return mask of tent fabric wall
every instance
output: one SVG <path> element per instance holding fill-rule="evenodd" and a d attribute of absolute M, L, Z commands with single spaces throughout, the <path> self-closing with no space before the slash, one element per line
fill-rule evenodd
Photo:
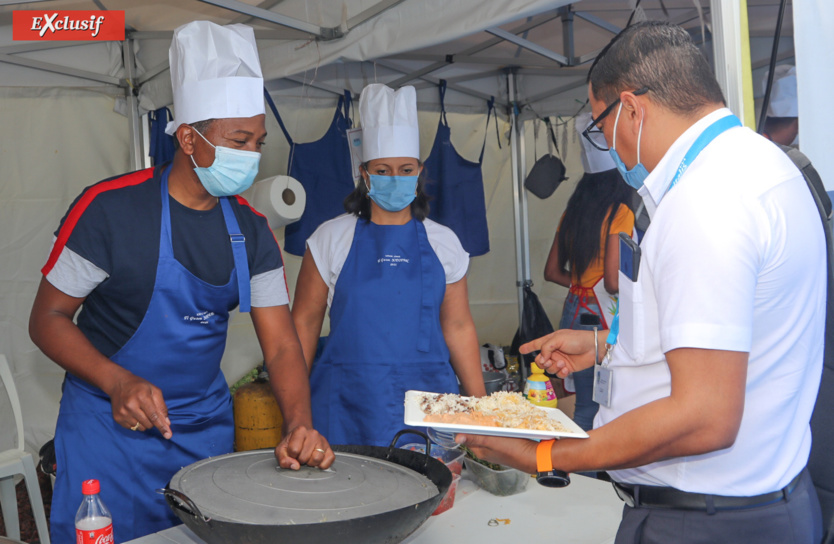
<path fill-rule="evenodd" d="M 45 263 L 55 229 L 69 205 L 85 186 L 128 168 L 128 135 L 126 118 L 113 112 L 114 98 L 102 90 L 0 87 L 0 126 L 6 127 L 0 144 L 0 240 L 0 349 L 9 359 L 21 399 L 28 448 L 34 451 L 53 434 L 63 372 L 34 346 L 28 337 L 28 316 L 40 278 L 39 270 Z"/>

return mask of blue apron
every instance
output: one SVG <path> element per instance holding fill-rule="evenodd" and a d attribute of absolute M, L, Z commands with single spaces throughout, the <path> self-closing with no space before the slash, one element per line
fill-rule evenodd
<path fill-rule="evenodd" d="M 444 339 L 439 318 L 446 287 L 444 269 L 429 243 L 424 224 L 414 219 L 404 225 L 380 225 L 358 218 L 350 251 L 339 275 L 330 311 L 331 332 L 320 359 L 314 364 L 310 379 L 314 428 L 325 435 L 331 444 L 388 445 L 396 432 L 404 428 L 404 393 L 410 389 L 436 392 L 459 393 L 457 381 L 449 361 L 449 352 Z"/>
<path fill-rule="evenodd" d="M 478 162 L 472 162 L 465 159 L 456 151 L 451 142 L 451 132 L 447 121 L 444 102 L 446 85 L 444 80 L 440 86 L 441 113 L 436 136 L 431 152 L 424 165 L 425 175 L 428 181 L 425 187 L 426 193 L 432 198 L 429 218 L 453 230 L 459 239 L 464 249 L 472 256 L 479 256 L 489 252 L 489 239 L 482 172 L 481 170 L 486 140 L 486 135 Z M 488 103 L 487 127 L 493 108 L 493 100 Z"/>
<path fill-rule="evenodd" d="M 352 125 L 349 116 L 351 96 L 349 91 L 345 91 L 344 97 L 340 97 L 332 123 L 323 137 L 318 141 L 300 144 L 294 142 L 286 128 L 271 97 L 265 90 L 265 97 L 279 125 L 290 145 L 288 174 L 300 182 L 308 196 L 303 214 L 299 220 L 286 226 L 284 235 L 285 243 L 284 250 L 294 255 L 301 256 L 305 253 L 307 238 L 324 222 L 344 213 L 343 201 L 354 189 L 350 151 L 346 132 Z"/>
<path fill-rule="evenodd" d="M 173 160 L 175 153 L 174 138 L 165 133 L 165 129 L 170 121 L 173 121 L 173 117 L 167 107 L 163 107 L 149 113 L 150 129 L 149 155 L 152 159 L 154 166 L 161 165 Z"/>
<path fill-rule="evenodd" d="M 160 388 L 167 406 L 173 437 L 166 441 L 155 428 L 141 433 L 125 429 L 114 421 L 109 398 L 102 391 L 70 374 L 65 379 L 55 438 L 58 471 L 51 511 L 51 538 L 58 543 L 75 542 L 74 519 L 82 500 L 81 482 L 92 478 L 101 480 L 101 497 L 112 513 L 115 542 L 123 542 L 165 529 L 179 522 L 156 489 L 162 488 L 180 468 L 205 458 L 232 452 L 234 429 L 230 393 L 219 364 L 225 348 L 229 312 L 239 303 L 238 271 L 248 278 L 248 262 L 235 250 L 235 268 L 228 283 L 221 286 L 210 285 L 192 274 L 173 257 L 168 188 L 169 166 L 163 174 L 161 185 L 162 213 L 159 259 L 154 289 L 148 309 L 136 332 L 111 360 Z M 220 202 L 230 237 L 241 237 L 238 225 L 227 198 L 221 198 Z"/>

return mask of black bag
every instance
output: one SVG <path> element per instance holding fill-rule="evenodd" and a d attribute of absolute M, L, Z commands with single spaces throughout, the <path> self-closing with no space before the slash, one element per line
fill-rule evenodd
<path fill-rule="evenodd" d="M 537 160 L 525 179 L 524 184 L 525 188 L 540 199 L 545 199 L 552 195 L 561 182 L 566 179 L 565 175 L 566 169 L 561 160 L 550 152 Z M 551 141 L 558 154 L 559 152 L 554 131 L 549 118 L 545 120 L 551 140 L 548 141 L 549 147 Z M 536 145 L 534 142 L 534 157 L 536 152 Z M 534 131 L 534 136 L 538 131 L 537 127 Z"/>
<path fill-rule="evenodd" d="M 522 312 L 522 322 L 513 339 L 510 350 L 510 355 L 519 355 L 519 346 L 555 331 L 544 309 L 537 296 L 532 290 L 531 285 L 525 285 L 523 289 L 524 296 Z M 523 361 L 528 368 L 535 358 L 534 354 L 530 354 L 519 357 L 519 362 Z"/>
<path fill-rule="evenodd" d="M 811 421 L 812 439 L 812 446 L 808 463 L 808 469 L 817 492 L 821 506 L 824 535 L 823 544 L 834 544 L 834 465 L 831 461 L 831 452 L 834 447 L 834 270 L 832 266 L 832 236 L 830 224 L 832 216 L 832 203 L 826 192 L 820 177 L 808 158 L 798 150 L 781 146 L 802 173 L 817 206 L 825 235 L 827 254 L 827 288 L 823 367 L 820 387 Z"/>

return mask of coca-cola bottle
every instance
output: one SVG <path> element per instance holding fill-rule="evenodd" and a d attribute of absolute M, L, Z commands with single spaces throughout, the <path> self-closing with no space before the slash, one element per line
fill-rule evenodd
<path fill-rule="evenodd" d="M 76 544 L 113 544 L 112 515 L 99 497 L 100 485 L 98 480 L 93 479 L 82 482 L 82 491 L 84 498 L 75 517 L 76 537 Z"/>

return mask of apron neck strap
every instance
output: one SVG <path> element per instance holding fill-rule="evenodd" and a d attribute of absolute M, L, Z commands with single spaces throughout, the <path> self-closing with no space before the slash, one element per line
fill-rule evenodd
<path fill-rule="evenodd" d="M 236 197 L 221 197 L 219 200 L 224 217 L 232 248 L 239 293 L 239 309 L 241 313 L 246 313 L 251 311 L 251 291 L 249 273 L 249 269 L 246 251 L 245 237 L 242 233 L 235 216 L 230 203 L 230 199 Z"/>
<path fill-rule="evenodd" d="M 167 254 L 173 258 L 173 248 L 171 230 L 170 207 L 168 184 L 169 176 L 173 163 L 171 163 L 163 170 L 161 178 L 161 194 L 162 210 L 160 248 L 160 256 Z"/>
<path fill-rule="evenodd" d="M 487 102 L 488 111 L 486 123 L 484 140 L 479 158 L 479 164 L 482 163 L 484 154 L 488 131 L 490 118 L 493 113 L 495 100 L 493 95 Z M 495 117 L 496 128 L 496 132 L 498 135 L 497 113 Z M 499 137 L 499 139 L 499 149 L 501 146 Z"/>
<path fill-rule="evenodd" d="M 273 114 L 276 119 L 290 146 L 294 146 L 293 141 L 281 118 L 272 98 L 265 87 L 264 90 L 264 95 L 267 102 Z"/>
<path fill-rule="evenodd" d="M 438 86 L 439 92 L 440 103 L 441 111 L 441 115 L 440 122 L 446 126 L 448 126 L 448 122 L 446 117 L 445 102 L 445 97 L 447 86 L 446 80 L 441 79 Z"/>
<path fill-rule="evenodd" d="M 352 96 L 350 90 L 344 90 L 343 103 L 343 108 L 344 116 L 347 122 L 348 128 L 352 128 L 353 125 L 352 120 L 350 115 L 350 111 L 352 103 Z"/>

